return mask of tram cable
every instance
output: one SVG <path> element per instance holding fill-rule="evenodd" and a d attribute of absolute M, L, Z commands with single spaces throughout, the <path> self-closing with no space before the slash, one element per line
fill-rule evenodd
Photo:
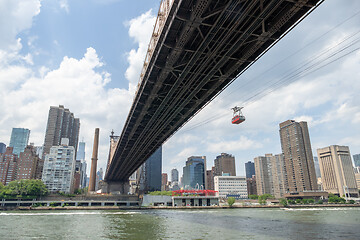
<path fill-rule="evenodd" d="M 249 105 L 258 99 L 263 97 L 271 93 L 280 88 L 293 82 L 298 79 L 306 76 L 314 72 L 319 70 L 328 65 L 345 57 L 360 49 L 356 48 L 330 61 L 329 60 L 348 49 L 356 44 L 360 42 L 360 38 L 357 38 L 341 48 L 332 53 L 330 51 L 339 46 L 347 41 L 357 35 L 360 31 L 355 32 L 355 33 L 345 37 L 344 39 L 335 45 L 328 48 L 316 55 L 299 67 L 269 86 L 255 94 L 252 92 L 246 95 L 253 94 L 247 98 L 243 102 L 243 106 L 247 106 Z M 179 130 L 182 132 L 186 132 L 192 130 L 208 123 L 229 115 L 227 114 L 225 115 L 215 115 L 212 117 L 208 118 L 204 121 L 199 122 L 188 128 L 189 129 Z M 321 57 L 330 52 L 330 54 L 323 59 Z M 232 92 L 225 96 L 226 97 L 232 94 L 238 90 Z M 261 74 L 261 75 L 270 70 L 268 70 Z M 269 87 L 274 87 L 270 90 Z M 247 84 L 251 81 L 249 81 L 245 84 Z M 326 61 L 329 62 L 322 63 Z M 282 62 L 286 60 L 282 60 Z M 356 13 L 359 14 L 360 12 Z"/>

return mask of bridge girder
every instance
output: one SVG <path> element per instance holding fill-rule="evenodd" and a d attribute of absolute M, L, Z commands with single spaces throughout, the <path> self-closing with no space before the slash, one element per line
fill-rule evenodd
<path fill-rule="evenodd" d="M 109 161 L 105 179 L 109 181 L 125 181 L 158 148 L 179 129 L 214 98 L 291 29 L 293 25 L 299 21 L 322 1 L 318 0 L 225 0 L 221 1 L 209 0 L 174 0 L 167 17 L 163 24 L 161 33 L 156 35 L 157 44 L 152 50 L 151 56 L 145 64 L 140 83 L 132 106 L 112 159 Z"/>

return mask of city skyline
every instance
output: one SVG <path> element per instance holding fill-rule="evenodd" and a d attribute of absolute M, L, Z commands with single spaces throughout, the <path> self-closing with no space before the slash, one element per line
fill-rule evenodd
<path fill-rule="evenodd" d="M 143 1 L 135 3 L 126 3 L 119 1 L 107 1 L 103 3 L 92 1 L 85 6 L 80 3 L 63 1 L 67 4 L 34 1 L 28 3 L 23 16 L 9 16 L 7 12 L 1 13 L 8 18 L 8 26 L 1 29 L 1 34 L 8 37 L 0 40 L 0 52 L 3 57 L 0 63 L 0 78 L 2 110 L 0 130 L 0 141 L 8 145 L 12 128 L 18 127 L 31 129 L 30 142 L 34 142 L 36 146 L 42 146 L 44 139 L 49 106 L 65 105 L 81 119 L 80 137 L 86 142 L 86 161 L 90 164 L 93 128 L 101 127 L 99 154 L 99 167 L 105 169 L 109 147 L 109 135 L 112 129 L 119 135 L 131 104 L 158 7 L 158 1 Z M 314 156 L 316 149 L 335 144 L 349 146 L 353 154 L 360 153 L 360 142 L 358 137 L 360 117 L 359 98 L 355 98 L 360 90 L 358 67 L 360 66 L 358 50 L 337 62 L 309 75 L 303 77 L 263 98 L 247 103 L 243 111 L 247 121 L 237 126 L 231 125 L 231 106 L 243 103 L 242 99 L 246 99 L 247 93 L 255 94 L 257 90 L 264 88 L 272 90 L 268 84 L 280 78 L 318 53 L 338 44 L 345 37 L 353 34 L 358 28 L 359 15 L 354 16 L 360 5 L 359 1 L 349 1 L 346 5 L 337 0 L 325 2 L 311 14 L 198 115 L 181 130 L 165 143 L 163 149 L 163 172 L 169 173 L 174 166 L 182 176 L 182 168 L 188 156 L 205 155 L 208 161 L 208 170 L 216 156 L 224 152 L 231 154 L 236 158 L 236 171 L 239 176 L 245 176 L 244 163 L 266 153 L 276 153 L 281 151 L 277 128 L 279 123 L 289 119 L 308 121 Z M 7 9 L 19 9 L 18 1 L 12 1 Z M 205 124 L 203 121 L 214 116 L 226 116 Z M 241 88 L 249 79 L 257 84 Z M 90 25 L 98 34 L 88 31 L 78 31 L 78 29 L 89 29 Z M 80 9 L 85 15 L 86 22 L 79 18 Z M 275 68 L 265 75 L 257 76 L 270 68 Z M 95 14 L 102 16 L 96 20 L 91 17 Z M 47 21 L 53 22 L 51 28 L 47 25 Z M 274 64 L 284 59 L 288 60 L 280 64 Z M 332 12 L 332 18 L 328 18 L 328 12 Z M 298 52 L 295 57 L 287 57 L 292 54 Z M 200 127 L 190 130 L 199 123 Z M 314 41 L 326 33 L 320 40 Z M 71 41 L 66 36 L 72 36 Z"/>

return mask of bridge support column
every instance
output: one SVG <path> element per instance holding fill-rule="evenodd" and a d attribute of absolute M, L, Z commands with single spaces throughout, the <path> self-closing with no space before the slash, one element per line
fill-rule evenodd
<path fill-rule="evenodd" d="M 104 193 L 121 194 L 128 194 L 128 193 L 130 189 L 129 181 L 123 182 L 107 181 L 109 182 L 103 182 L 101 186 L 101 192 Z"/>

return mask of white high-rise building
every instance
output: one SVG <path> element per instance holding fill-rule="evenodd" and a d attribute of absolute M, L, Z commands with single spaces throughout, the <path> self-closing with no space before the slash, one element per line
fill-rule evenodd
<path fill-rule="evenodd" d="M 244 198 L 248 198 L 247 187 L 246 177 L 238 176 L 215 176 L 214 179 L 214 185 L 215 191 L 218 191 L 220 197 L 224 198 L 229 197 Z"/>
<path fill-rule="evenodd" d="M 75 162 L 76 164 L 75 155 L 75 149 L 73 146 L 69 146 L 69 139 L 63 138 L 60 146 L 54 146 L 50 148 L 50 152 L 45 157 L 44 165 L 43 169 L 42 180 L 47 187 L 50 192 L 57 192 L 61 191 L 65 193 L 73 193 L 73 185 L 75 169 Z"/>

